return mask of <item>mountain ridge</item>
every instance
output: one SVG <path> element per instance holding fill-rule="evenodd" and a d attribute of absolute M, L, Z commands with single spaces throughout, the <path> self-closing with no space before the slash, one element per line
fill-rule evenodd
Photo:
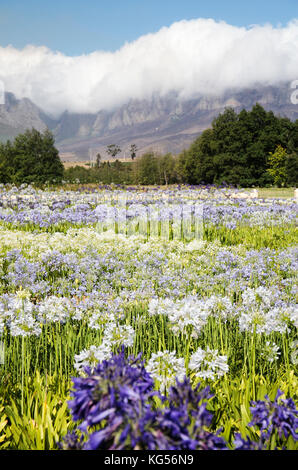
<path fill-rule="evenodd" d="M 100 111 L 96 113 L 70 113 L 66 111 L 57 118 L 51 117 L 27 98 L 18 99 L 10 92 L 5 93 L 5 102 L 0 107 L 0 140 L 12 139 L 19 133 L 33 127 L 40 131 L 48 128 L 53 132 L 61 159 L 77 161 L 87 160 L 95 158 L 96 153 L 101 153 L 103 159 L 107 158 L 105 151 L 107 145 L 113 143 L 121 146 L 122 152 L 119 156 L 129 158 L 129 148 L 132 143 L 137 145 L 139 154 L 152 150 L 158 153 L 171 152 L 175 155 L 188 147 L 203 130 L 211 126 L 212 120 L 227 107 L 233 107 L 237 113 L 242 109 L 251 109 L 258 101 L 267 111 L 271 110 L 276 114 L 294 120 L 298 119 L 298 106 L 292 103 L 290 98 L 293 91 L 286 82 L 278 86 L 264 85 L 242 90 L 230 90 L 219 96 L 214 95 L 202 96 L 182 101 L 174 92 L 164 96 L 154 95 L 151 100 L 131 100 L 124 105 L 109 111 Z"/>

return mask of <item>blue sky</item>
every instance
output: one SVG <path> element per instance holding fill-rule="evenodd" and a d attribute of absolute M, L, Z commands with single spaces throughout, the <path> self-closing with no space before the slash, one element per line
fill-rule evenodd
<path fill-rule="evenodd" d="M 72 56 L 91 53 L 96 50 L 114 51 L 118 49 L 126 42 L 130 42 L 145 34 L 157 32 L 162 27 L 184 19 L 188 20 L 198 18 L 211 18 L 224 21 L 234 26 L 248 26 L 254 24 L 270 23 L 274 26 L 287 24 L 291 19 L 298 18 L 298 0 L 252 0 L 248 1 L 198 0 L 87 0 L 52 0 L 48 2 L 40 0 L 0 0 L 0 46 L 4 47 L 10 44 L 19 49 L 29 44 L 40 46 L 43 45 L 55 51 L 59 51 Z"/>

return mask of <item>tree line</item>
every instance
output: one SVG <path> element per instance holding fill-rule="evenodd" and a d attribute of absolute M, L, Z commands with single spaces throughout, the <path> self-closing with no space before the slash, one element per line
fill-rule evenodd
<path fill-rule="evenodd" d="M 59 157 L 58 151 L 55 147 L 53 134 L 48 129 L 43 134 L 33 129 L 17 136 L 13 143 L 9 141 L 0 145 L 0 183 L 31 183 L 42 184 L 47 182 L 54 183 L 69 182 L 115 184 L 165 185 L 178 183 L 195 185 L 204 184 L 227 184 L 241 187 L 262 186 L 296 186 L 298 178 L 298 119 L 294 122 L 287 118 L 274 115 L 273 111 L 267 111 L 258 103 L 249 111 L 243 109 L 238 115 L 233 108 L 228 108 L 213 120 L 211 127 L 202 132 L 192 144 L 178 155 L 168 153 L 161 155 L 151 151 L 137 157 L 137 147 L 132 143 L 130 150 L 131 161 L 120 162 L 116 157 L 122 151 L 117 144 L 110 144 L 107 148 L 107 153 L 112 157 L 112 161 L 102 161 L 101 155 L 97 154 L 95 164 L 87 168 L 80 166 L 65 169 Z"/>

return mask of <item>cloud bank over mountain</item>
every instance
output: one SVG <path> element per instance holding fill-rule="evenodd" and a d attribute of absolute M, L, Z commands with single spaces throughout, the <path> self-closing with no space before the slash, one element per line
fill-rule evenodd
<path fill-rule="evenodd" d="M 93 113 L 103 110 L 110 110 L 125 103 L 131 99 L 150 99 L 155 93 L 163 96 L 174 90 L 184 100 L 204 94 L 218 95 L 229 89 L 242 89 L 259 84 L 266 85 L 277 85 L 278 83 L 298 79 L 298 20 L 294 20 L 284 27 L 275 28 L 271 25 L 253 25 L 247 28 L 233 26 L 223 22 L 217 22 L 211 19 L 196 19 L 177 22 L 154 33 L 145 35 L 133 42 L 124 44 L 117 52 L 96 51 L 90 54 L 73 57 L 67 56 L 58 51 L 52 51 L 45 47 L 27 46 L 21 51 L 11 46 L 0 48 L 0 79 L 4 84 L 5 90 L 14 93 L 17 98 L 27 97 L 47 113 L 57 116 L 66 110 L 77 113 Z"/>

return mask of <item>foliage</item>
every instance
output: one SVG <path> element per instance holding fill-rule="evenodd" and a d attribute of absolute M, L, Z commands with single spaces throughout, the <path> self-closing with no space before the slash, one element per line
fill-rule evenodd
<path fill-rule="evenodd" d="M 297 153 L 293 153 L 289 155 L 286 161 L 285 167 L 286 173 L 286 184 L 289 186 L 297 186 L 298 176 L 298 151 Z"/>
<path fill-rule="evenodd" d="M 168 153 L 162 156 L 158 155 L 153 152 L 149 152 L 142 155 L 136 162 L 136 183 L 143 185 L 164 185 L 173 184 L 178 181 L 176 165 L 176 161 L 172 154 Z"/>
<path fill-rule="evenodd" d="M 0 442 L 1 450 L 5 448 L 23 450 L 51 450 L 57 448 L 61 437 L 73 428 L 67 407 L 67 398 L 66 394 L 59 394 L 53 386 L 56 380 L 55 376 L 49 376 L 46 380 L 37 372 L 33 379 L 29 379 L 26 389 L 26 399 L 22 408 L 20 402 L 17 398 L 10 397 L 9 402 L 5 407 L 0 407 Z"/>
<path fill-rule="evenodd" d="M 279 144 L 274 153 L 272 152 L 269 153 L 268 164 L 268 172 L 271 176 L 273 180 L 273 183 L 279 187 L 281 187 L 285 185 L 287 178 L 286 164 L 287 160 L 287 153 L 285 149 Z"/>
<path fill-rule="evenodd" d="M 294 124 L 289 119 L 277 117 L 270 111 L 265 111 L 263 107 L 257 103 L 250 111 L 243 110 L 238 114 L 231 108 L 227 108 L 223 113 L 213 120 L 211 129 L 205 130 L 193 143 L 187 151 L 182 153 L 180 158 L 185 180 L 188 184 L 211 183 L 225 183 L 243 187 L 271 185 L 275 180 L 276 170 L 267 172 L 268 157 L 278 148 L 282 147 L 285 153 L 297 155 L 297 120 Z M 278 184 L 281 178 L 283 183 L 287 179 L 283 170 L 282 176 L 277 176 Z M 285 161 L 279 163 L 279 168 L 284 167 Z M 292 184 L 298 182 L 291 179 Z"/>
<path fill-rule="evenodd" d="M 121 148 L 117 145 L 115 144 L 111 144 L 109 145 L 108 145 L 106 150 L 108 154 L 109 155 L 113 157 L 113 158 L 116 157 L 117 154 L 121 152 Z"/>
<path fill-rule="evenodd" d="M 85 184 L 89 183 L 114 184 L 134 184 L 132 166 L 132 162 L 121 162 L 118 160 L 112 162 L 108 161 L 98 162 L 95 166 L 88 169 L 78 165 L 69 168 L 64 171 L 64 180 L 71 183 L 81 183 Z"/>
<path fill-rule="evenodd" d="M 54 138 L 51 132 L 47 130 L 42 134 L 35 129 L 28 130 L 23 134 L 19 134 L 12 143 L 9 141 L 5 144 L 0 144 L 0 178 L 3 182 L 24 183 L 32 183 L 61 182 L 63 174 L 63 166 L 59 157 L 58 151 L 54 146 Z"/>
<path fill-rule="evenodd" d="M 62 179 L 64 169 L 59 157 L 58 151 L 54 145 L 54 138 L 51 132 L 47 129 L 43 134 L 35 129 L 28 130 L 23 134 L 19 134 L 12 143 L 9 141 L 5 144 L 0 144 L 0 179 L 2 182 L 25 183 L 30 183 L 34 182 L 38 184 L 49 182 L 54 182 L 59 183 Z"/>

